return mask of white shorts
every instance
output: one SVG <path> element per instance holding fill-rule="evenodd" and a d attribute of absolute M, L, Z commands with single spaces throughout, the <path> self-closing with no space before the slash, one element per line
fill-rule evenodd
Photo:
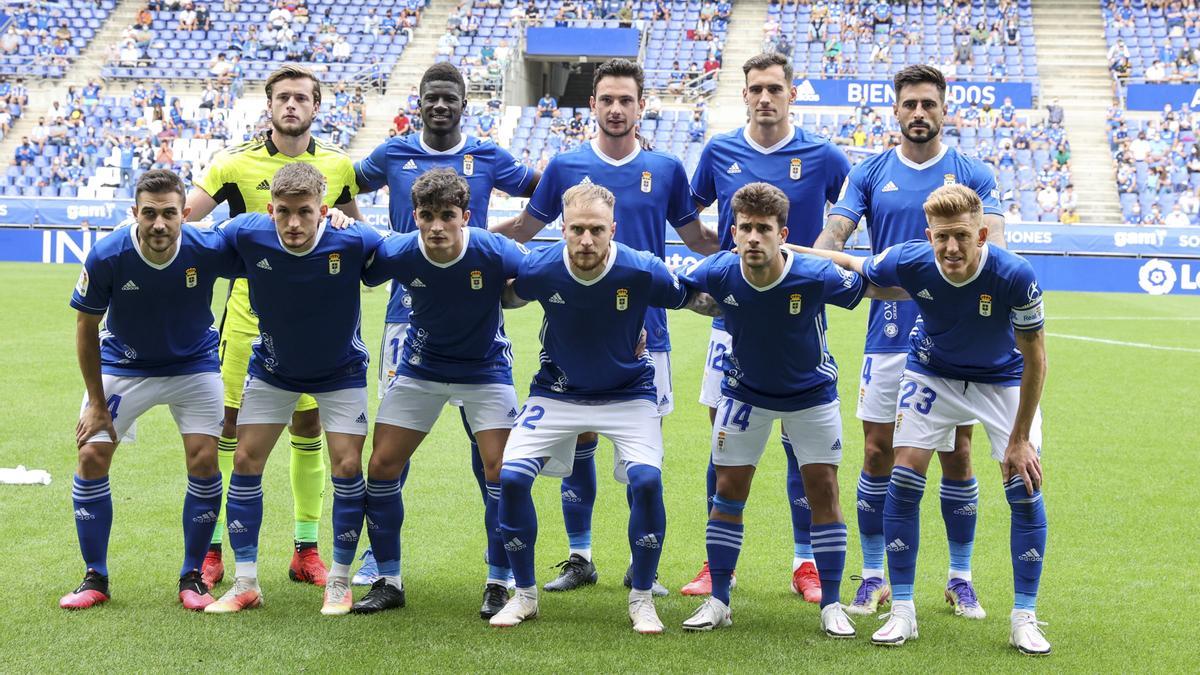
<path fill-rule="evenodd" d="M 238 417 L 238 424 L 288 424 L 301 393 L 284 390 L 252 376 L 247 376 L 243 392 L 242 405 Z M 321 424 L 326 431 L 365 436 L 368 432 L 366 387 L 337 390 L 321 393 L 309 393 L 318 403 Z"/>
<path fill-rule="evenodd" d="M 839 400 L 792 412 L 776 411 L 752 406 L 728 397 L 722 397 L 717 406 L 717 416 L 712 432 L 712 463 L 722 466 L 756 466 L 763 454 L 776 420 L 780 420 L 783 432 L 790 440 L 797 462 L 800 466 L 816 463 L 839 465 L 842 457 L 842 425 Z"/>
<path fill-rule="evenodd" d="M 627 464 L 643 464 L 662 470 L 663 446 L 661 423 L 655 404 L 645 400 L 622 401 L 592 405 L 578 404 L 537 396 L 528 399 L 518 414 L 504 452 L 504 461 L 535 458 L 547 458 L 542 473 L 550 476 L 565 477 L 572 474 L 577 435 L 591 430 L 607 438 L 614 444 L 614 477 L 623 484 L 628 482 L 625 470 Z"/>
<path fill-rule="evenodd" d="M 670 352 L 649 352 L 655 366 L 654 382 L 656 391 L 658 413 L 660 417 L 670 414 L 673 410 L 673 397 Z"/>
<path fill-rule="evenodd" d="M 517 413 L 517 398 L 512 384 L 455 384 L 435 382 L 400 375 L 393 378 L 377 411 L 376 422 L 428 433 L 433 426 L 446 404 L 452 401 L 461 401 L 469 427 L 474 432 L 496 429 L 508 429 L 512 427 Z"/>
<path fill-rule="evenodd" d="M 699 402 L 710 408 L 716 408 L 721 397 L 721 384 L 724 377 L 724 361 L 732 346 L 732 338 L 730 334 L 722 329 L 711 328 L 708 352 L 702 374 Z"/>
<path fill-rule="evenodd" d="M 983 424 L 992 448 L 992 457 L 998 461 L 1003 460 L 1017 412 L 1020 394 L 1020 387 L 976 383 L 930 376 L 905 370 L 903 376 L 895 423 L 894 446 L 944 451 L 941 441 L 958 426 L 977 420 Z M 1040 407 L 1035 415 L 1030 432 L 1030 441 L 1040 454 L 1042 440 Z"/>
<path fill-rule="evenodd" d="M 860 375 L 860 385 L 856 415 L 858 419 L 869 422 L 891 424 L 896 420 L 898 394 L 907 359 L 907 353 L 878 353 L 864 355 L 863 366 Z M 953 451 L 955 443 L 955 431 L 951 430 L 944 442 L 936 449 L 941 452 Z M 973 425 L 976 421 L 972 420 L 969 424 Z"/>
<path fill-rule="evenodd" d="M 405 323 L 386 323 L 381 343 L 379 359 L 379 384 L 377 392 L 378 398 L 383 398 L 393 377 L 395 376 L 402 353 L 404 340 L 409 324 Z"/>
<path fill-rule="evenodd" d="M 223 428 L 224 410 L 224 389 L 219 371 L 184 375 L 155 377 L 137 377 L 110 375 L 101 375 L 108 407 L 116 432 L 122 441 L 133 441 L 135 437 L 135 421 L 144 413 L 157 405 L 164 404 L 168 406 L 181 434 L 201 434 L 219 437 Z M 87 440 L 90 442 L 113 442 L 107 432 L 99 432 Z M 81 407 L 81 415 L 89 401 L 86 392 Z"/>

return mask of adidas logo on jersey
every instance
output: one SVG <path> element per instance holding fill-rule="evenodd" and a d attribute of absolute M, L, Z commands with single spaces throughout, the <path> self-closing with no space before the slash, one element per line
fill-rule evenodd
<path fill-rule="evenodd" d="M 901 539 L 897 538 L 886 546 L 886 550 L 889 552 L 902 552 L 910 549 L 910 546 L 904 543 Z"/>
<path fill-rule="evenodd" d="M 1036 549 L 1032 548 L 1027 551 L 1019 555 L 1018 558 L 1023 561 L 1030 562 L 1041 562 L 1043 559 L 1040 553 Z"/>
<path fill-rule="evenodd" d="M 867 500 L 861 499 L 857 501 L 857 509 L 864 512 L 873 513 L 876 511 Z"/>
<path fill-rule="evenodd" d="M 640 538 L 635 541 L 635 545 L 646 548 L 653 549 L 661 549 L 660 539 L 655 534 L 651 533 Z"/>
<path fill-rule="evenodd" d="M 740 174 L 742 171 L 739 166 L 737 162 L 733 162 L 727 170 L 727 174 Z"/>
<path fill-rule="evenodd" d="M 217 521 L 218 517 L 217 513 L 212 510 L 210 510 L 203 514 L 192 518 L 192 522 L 199 524 L 215 523 Z"/>
<path fill-rule="evenodd" d="M 965 516 L 977 516 L 977 508 L 976 504 L 970 503 L 952 511 L 954 515 Z"/>
<path fill-rule="evenodd" d="M 409 285 L 410 288 L 422 288 L 426 287 L 424 283 L 418 278 L 414 278 L 412 282 Z"/>
<path fill-rule="evenodd" d="M 881 192 L 885 193 L 892 192 L 900 190 L 899 189 L 894 182 L 890 181 L 882 188 Z"/>
<path fill-rule="evenodd" d="M 566 304 L 565 302 L 557 292 L 556 292 L 549 298 L 549 302 L 553 304 Z"/>
<path fill-rule="evenodd" d="M 235 520 L 227 525 L 229 533 L 243 533 L 247 532 L 247 528 L 238 520 Z"/>
<path fill-rule="evenodd" d="M 365 412 L 361 412 L 359 416 L 356 419 L 356 424 L 367 424 L 368 421 Z"/>
<path fill-rule="evenodd" d="M 85 508 L 81 507 L 81 508 L 75 510 L 74 515 L 77 520 L 93 520 L 97 517 L 88 512 Z"/>
<path fill-rule="evenodd" d="M 256 186 L 256 190 L 262 191 L 266 191 L 270 190 L 270 184 L 268 180 L 264 179 Z"/>
<path fill-rule="evenodd" d="M 920 298 L 929 300 L 933 300 L 933 297 L 927 289 L 923 289 L 916 295 Z"/>
<path fill-rule="evenodd" d="M 507 551 L 514 552 L 524 550 L 527 546 L 519 539 L 514 537 L 514 538 L 504 543 L 504 547 Z"/>
<path fill-rule="evenodd" d="M 561 493 L 561 497 L 562 501 L 572 503 L 579 503 L 583 501 L 573 490 L 569 490 L 569 489 Z"/>
<path fill-rule="evenodd" d="M 403 165 L 402 170 L 415 170 L 418 168 L 414 160 L 410 159 Z"/>
<path fill-rule="evenodd" d="M 336 538 L 338 541 L 350 543 L 357 542 L 359 538 L 358 532 L 350 531 L 345 531 L 344 533 L 338 534 Z"/>
<path fill-rule="evenodd" d="M 140 289 L 132 280 L 128 280 L 124 285 L 121 290 L 126 291 L 135 291 Z"/>
<path fill-rule="evenodd" d="M 738 306 L 736 299 L 730 294 L 722 301 L 726 304 L 733 306 Z"/>
<path fill-rule="evenodd" d="M 258 262 L 256 266 L 261 269 L 270 271 L 272 268 L 268 261 L 264 258 Z"/>

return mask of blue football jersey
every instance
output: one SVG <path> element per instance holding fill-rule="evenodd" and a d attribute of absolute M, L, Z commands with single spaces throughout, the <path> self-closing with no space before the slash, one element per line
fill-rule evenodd
<path fill-rule="evenodd" d="M 811 247 L 823 229 L 826 203 L 836 203 L 841 186 L 850 170 L 850 162 L 841 149 L 822 137 L 793 126 L 788 136 L 770 148 L 761 147 L 750 138 L 748 128 L 736 129 L 713 137 L 704 147 L 691 182 L 691 193 L 695 202 L 706 207 L 718 201 L 718 229 L 722 250 L 733 249 L 732 227 L 735 222 L 731 199 L 738 189 L 751 182 L 764 182 L 780 188 L 789 198 L 788 243 Z M 713 320 L 714 328 L 724 329 L 723 316 Z"/>
<path fill-rule="evenodd" d="M 541 365 L 532 382 L 529 394 L 566 400 L 595 402 L 640 399 L 655 401 L 654 366 L 648 353 L 635 355 L 648 307 L 676 309 L 685 305 L 688 293 L 660 258 L 613 241 L 604 272 L 595 280 L 583 281 L 570 272 L 565 241 L 533 250 L 521 264 L 514 287 L 518 297 L 541 303 L 543 310 Z"/>
<path fill-rule="evenodd" d="M 423 380 L 458 384 L 512 383 L 512 352 L 510 340 L 506 337 L 500 303 L 502 293 L 509 279 L 516 277 L 519 265 L 528 251 L 522 246 L 505 237 L 481 229 L 464 227 L 464 247 L 461 256 L 449 263 L 437 263 L 427 258 L 419 231 L 391 237 L 379 246 L 363 275 L 368 285 L 377 285 L 393 279 L 403 284 L 412 298 L 410 323 L 402 344 L 384 345 L 399 356 L 397 374 Z"/>
<path fill-rule="evenodd" d="M 260 335 L 254 342 L 248 370 L 249 374 L 283 390 L 306 393 L 319 393 L 365 386 L 369 354 L 360 336 L 360 282 L 365 263 L 386 235 L 365 223 L 354 223 L 342 231 L 327 226 L 327 219 L 320 224 L 314 247 L 300 255 L 283 247 L 270 216 L 259 213 L 244 213 L 220 225 L 220 230 L 241 256 L 248 281 L 250 305 L 258 317 Z"/>
<path fill-rule="evenodd" d="M 586 180 L 607 187 L 615 196 L 615 240 L 636 250 L 649 252 L 664 260 L 666 251 L 666 224 L 679 228 L 697 219 L 697 211 L 691 197 L 685 168 L 677 157 L 665 153 L 639 149 L 624 159 L 615 160 L 600 153 L 591 142 L 584 144 L 575 150 L 557 155 L 550 161 L 527 207 L 531 215 L 548 224 L 559 218 L 562 210 L 562 196 L 569 188 Z M 670 344 L 665 311 L 653 306 L 646 317 L 647 349 L 654 352 L 670 351 Z"/>
<path fill-rule="evenodd" d="M 217 277 L 231 277 L 239 274 L 242 267 L 240 258 L 218 233 L 183 223 L 174 258 L 162 265 L 153 264 L 144 258 L 137 241 L 136 225 L 124 226 L 96 242 L 87 255 L 70 303 L 73 308 L 89 314 L 106 314 L 100 333 L 101 371 L 105 374 L 136 377 L 169 376 L 219 371 L 218 334 L 211 309 L 213 283 Z"/>
<path fill-rule="evenodd" d="M 914 371 L 940 377 L 983 383 L 1019 385 L 1024 360 L 1015 345 L 1014 330 L 1033 331 L 1041 329 L 1044 323 L 1042 296 L 1032 266 L 1023 258 L 1011 252 L 985 244 L 982 248 L 980 265 L 976 275 L 964 283 L 955 283 L 945 278 L 935 259 L 933 248 L 928 242 L 916 240 L 892 246 L 865 263 L 864 276 L 871 282 L 882 287 L 900 287 L 907 291 L 919 308 L 921 317 L 911 335 L 906 367 Z"/>
<path fill-rule="evenodd" d="M 725 376 L 722 382 L 722 394 L 754 406 L 777 411 L 794 411 L 837 400 L 837 365 L 826 344 L 825 304 L 832 304 L 853 310 L 865 294 L 866 287 L 860 275 L 842 269 L 827 259 L 787 252 L 783 274 L 775 283 L 761 288 L 753 285 L 743 276 L 739 256 L 724 250 L 699 262 L 681 274 L 681 281 L 687 286 L 709 294 L 716 300 L 725 316 L 725 328 L 732 337 L 731 353 L 725 360 Z"/>
<path fill-rule="evenodd" d="M 451 168 L 466 179 L 470 188 L 471 226 L 487 229 L 489 201 L 494 188 L 516 196 L 525 195 L 536 173 L 518 161 L 507 151 L 491 141 L 464 134 L 460 145 L 445 151 L 436 151 L 427 146 L 418 132 L 405 136 L 392 138 L 380 145 L 368 156 L 355 164 L 356 178 L 361 191 L 370 192 L 388 185 L 390 226 L 394 231 L 405 233 L 416 230 L 411 194 L 412 185 L 423 173 L 436 168 Z M 386 316 L 387 323 L 405 323 L 409 321 L 411 299 L 402 287 L 394 285 Z"/>
<path fill-rule="evenodd" d="M 946 184 L 960 183 L 976 191 L 982 200 L 985 214 L 1002 216 L 994 175 L 988 166 L 947 146 L 943 146 L 941 155 L 921 165 L 911 162 L 892 149 L 866 159 L 851 170 L 842 194 L 830 212 L 857 222 L 865 216 L 872 250 L 876 252 L 906 241 L 925 238 L 927 223 L 922 206 L 930 193 Z M 872 300 L 870 307 L 865 353 L 902 353 L 908 350 L 908 337 L 919 315 L 916 303 Z"/>

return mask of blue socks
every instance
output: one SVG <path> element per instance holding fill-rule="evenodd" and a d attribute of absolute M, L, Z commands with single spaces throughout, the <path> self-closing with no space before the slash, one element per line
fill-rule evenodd
<path fill-rule="evenodd" d="M 811 509 L 805 494 L 802 475 L 790 441 L 786 434 L 781 434 L 781 440 L 787 463 L 786 486 L 792 522 L 794 549 L 794 556 L 798 561 L 814 559 L 810 537 L 811 519 Z"/>
<path fill-rule="evenodd" d="M 815 525 L 811 527 L 812 546 L 822 590 L 821 607 L 840 601 L 840 586 L 844 570 L 847 542 L 847 526 L 843 523 L 832 523 L 823 525 Z"/>
<path fill-rule="evenodd" d="M 868 577 L 868 570 L 879 572 L 881 578 L 884 567 L 884 552 L 885 548 L 884 527 L 884 511 L 890 476 L 874 477 L 862 471 L 859 478 L 857 490 L 857 517 L 863 560 L 864 577 Z"/>
<path fill-rule="evenodd" d="M 506 584 L 511 572 L 499 523 L 499 507 L 501 491 L 501 483 L 486 482 L 487 500 L 485 507 L 485 527 L 487 535 L 487 549 L 488 571 L 487 583 Z"/>
<path fill-rule="evenodd" d="M 1038 589 L 1046 548 L 1048 526 L 1041 491 L 1035 491 L 1033 496 L 1028 495 L 1020 476 L 1013 476 L 1005 485 L 1005 494 L 1011 510 L 1010 548 L 1014 575 L 1015 609 L 1035 611 Z"/>
<path fill-rule="evenodd" d="M 744 525 L 710 518 L 706 529 L 706 547 L 712 584 L 712 596 L 729 606 L 730 601 L 730 590 L 731 578 L 737 563 L 744 537 Z"/>
<path fill-rule="evenodd" d="M 508 559 L 518 588 L 528 588 L 536 586 L 534 566 L 534 550 L 537 534 L 537 518 L 531 491 L 534 480 L 544 465 L 545 459 L 521 459 L 504 462 L 501 471 L 499 510 L 499 522 Z"/>
<path fill-rule="evenodd" d="M 571 476 L 562 479 L 560 490 L 564 522 L 569 542 L 569 546 L 572 551 L 587 551 L 589 560 L 592 543 L 592 518 L 597 491 L 597 481 L 594 454 L 597 448 L 597 442 L 585 444 L 577 444 Z"/>
<path fill-rule="evenodd" d="M 884 511 L 884 531 L 886 543 L 888 569 L 895 601 L 912 601 L 919 541 L 919 526 L 920 504 L 925 488 L 926 478 L 913 470 L 902 466 L 893 468 Z"/>
<path fill-rule="evenodd" d="M 227 528 L 229 535 L 229 542 L 234 551 L 236 561 L 240 566 L 244 563 L 249 564 L 242 569 L 254 569 L 255 573 L 248 575 L 239 574 L 236 576 L 256 576 L 256 569 L 259 531 L 261 527 L 263 508 L 262 475 L 241 475 L 235 471 L 231 476 L 226 504 L 227 510 Z"/>
<path fill-rule="evenodd" d="M 333 559 L 335 564 L 348 566 L 353 563 L 364 520 L 366 500 L 366 486 L 361 473 L 352 478 L 332 477 L 334 496 L 332 514 L 333 536 Z"/>
<path fill-rule="evenodd" d="M 400 480 L 379 480 L 367 479 L 366 485 L 365 509 L 369 542 L 381 577 L 396 577 L 400 576 L 401 556 L 401 532 L 404 516 L 404 512 Z"/>
<path fill-rule="evenodd" d="M 656 575 L 665 536 L 666 518 L 660 469 L 641 464 L 631 464 L 626 466 L 629 483 L 628 493 L 632 498 L 628 534 L 632 556 L 631 573 L 631 585 L 634 590 L 647 591 L 651 589 Z"/>
<path fill-rule="evenodd" d="M 977 520 L 978 498 L 979 492 L 977 480 L 973 477 L 964 481 L 957 481 L 943 478 L 940 487 L 941 512 L 945 523 L 950 555 L 949 568 L 951 577 L 959 577 L 970 580 L 971 562 Z"/>
<path fill-rule="evenodd" d="M 92 569 L 104 576 L 108 576 L 107 561 L 107 549 L 111 531 L 113 512 L 112 501 L 108 477 L 91 480 L 83 479 L 76 475 L 73 482 L 72 495 L 74 515 L 81 554 L 88 569 Z"/>
<path fill-rule="evenodd" d="M 184 556 L 180 577 L 191 571 L 200 570 L 220 514 L 222 491 L 221 474 L 219 473 L 205 479 L 189 475 L 187 488 L 183 505 L 182 520 L 184 539 Z"/>

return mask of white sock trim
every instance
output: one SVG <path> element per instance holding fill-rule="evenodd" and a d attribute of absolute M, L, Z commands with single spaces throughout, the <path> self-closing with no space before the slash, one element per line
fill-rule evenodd
<path fill-rule="evenodd" d="M 585 559 L 586 561 L 591 562 L 592 558 L 592 550 L 589 546 L 589 548 L 569 548 L 569 555 L 578 555 Z"/>
<path fill-rule="evenodd" d="M 972 581 L 972 573 L 969 569 L 965 571 L 950 569 L 948 575 L 948 579 L 951 580 L 958 578 L 970 582 Z"/>

